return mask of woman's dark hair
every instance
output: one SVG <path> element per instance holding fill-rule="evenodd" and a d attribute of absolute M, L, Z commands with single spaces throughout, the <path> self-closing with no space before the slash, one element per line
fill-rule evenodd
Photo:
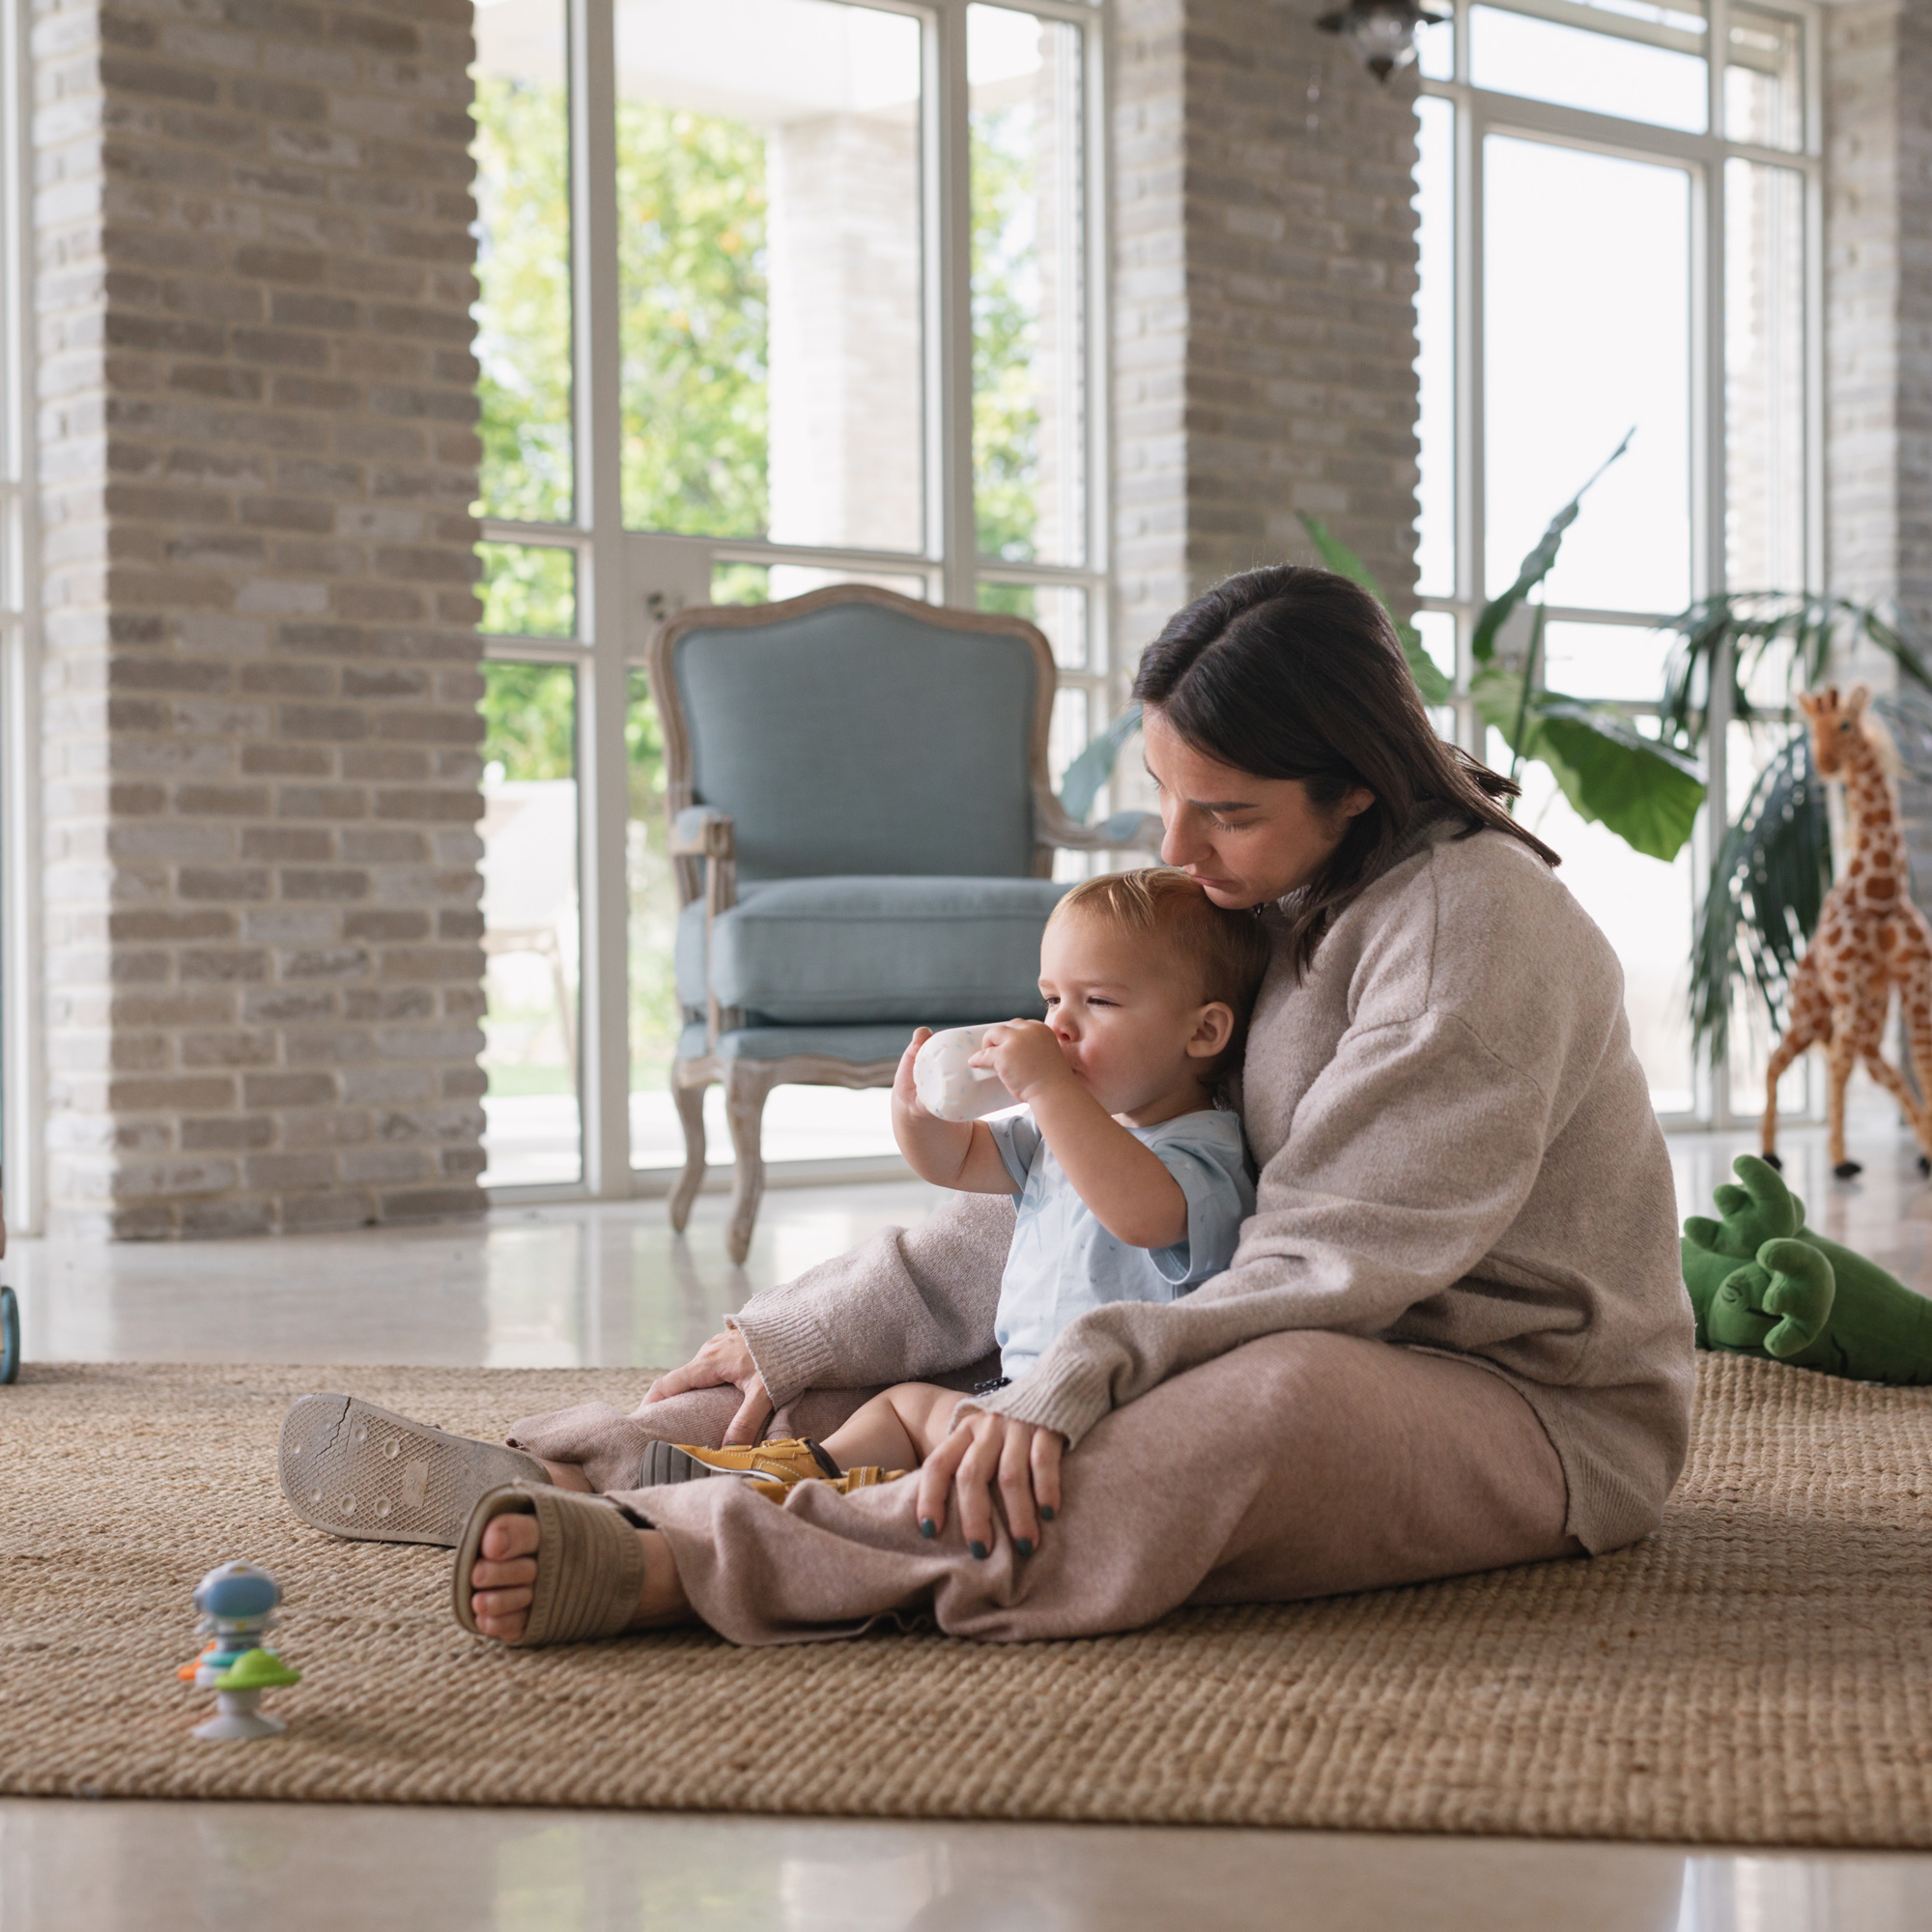
<path fill-rule="evenodd" d="M 1297 972 L 1304 968 L 1334 917 L 1382 871 L 1414 827 L 1429 816 L 1461 817 L 1466 837 L 1487 827 L 1517 838 L 1553 867 L 1559 856 L 1515 821 L 1498 800 L 1517 795 L 1520 787 L 1436 736 L 1388 614 L 1374 597 L 1345 577 L 1319 569 L 1285 565 L 1260 568 L 1229 578 L 1177 613 L 1141 658 L 1132 691 L 1195 750 L 1222 764 L 1264 779 L 1300 781 L 1317 810 L 1331 811 L 1357 786 L 1373 792 L 1375 803 L 1350 821 L 1341 843 L 1318 874 L 1285 900 L 1291 959 Z"/>

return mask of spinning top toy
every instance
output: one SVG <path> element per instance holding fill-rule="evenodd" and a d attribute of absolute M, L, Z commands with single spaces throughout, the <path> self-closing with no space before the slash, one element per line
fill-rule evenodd
<path fill-rule="evenodd" d="M 208 1741 L 248 1741 L 279 1734 L 287 1728 L 284 1720 L 258 1710 L 264 1691 L 298 1683 L 302 1674 L 283 1662 L 263 1641 L 264 1634 L 274 1625 L 282 1592 L 266 1571 L 245 1562 L 229 1562 L 208 1573 L 194 1591 L 193 1604 L 202 1614 L 197 1630 L 209 1639 L 200 1655 L 177 1672 L 184 1681 L 217 1691 L 217 1715 L 194 1728 L 193 1736 Z"/>

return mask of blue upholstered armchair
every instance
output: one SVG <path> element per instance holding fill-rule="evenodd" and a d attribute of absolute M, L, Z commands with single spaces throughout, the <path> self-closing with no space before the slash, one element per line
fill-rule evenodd
<path fill-rule="evenodd" d="M 1045 753 L 1057 673 L 1045 638 L 1025 620 L 924 605 L 871 586 L 849 584 L 767 606 L 687 608 L 659 627 L 648 668 L 665 740 L 670 838 L 681 900 L 674 962 L 683 1021 L 672 1084 L 686 1144 L 686 1165 L 670 1202 L 671 1225 L 682 1231 L 704 1175 L 703 1090 L 723 1082 L 737 1168 L 726 1249 L 735 1263 L 745 1259 L 762 1192 L 761 1116 L 775 1085 L 888 1086 L 915 1026 L 982 1022 L 1042 1012 L 1037 986 L 1039 935 L 1062 888 L 1050 880 L 1053 848 L 1157 847 L 1160 821 L 1136 812 L 1091 830 L 1070 820 L 1050 791 Z"/>

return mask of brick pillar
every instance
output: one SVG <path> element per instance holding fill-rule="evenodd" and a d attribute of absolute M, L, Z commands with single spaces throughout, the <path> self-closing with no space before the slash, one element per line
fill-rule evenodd
<path fill-rule="evenodd" d="M 1416 466 L 1414 123 L 1412 79 L 1380 85 L 1313 21 L 1319 8 L 1281 0 L 1120 0 L 1115 51 L 1115 399 L 1118 626 L 1127 664 L 1177 606 L 1230 572 L 1270 561 L 1312 559 L 1296 512 L 1314 512 L 1364 557 L 1400 611 L 1412 600 Z"/>
<path fill-rule="evenodd" d="M 117 1237 L 309 1228 L 476 1210 L 480 1206 L 479 678 L 469 506 L 476 491 L 469 0 L 364 8 L 330 0 L 234 0 L 198 17 L 170 0 L 43 1 L 34 32 L 44 637 L 43 728 L 50 1212 L 53 1224 Z"/>
<path fill-rule="evenodd" d="M 1894 599 L 1922 626 L 1932 624 L 1932 0 L 1853 0 L 1826 11 L 1827 127 L 1828 584 L 1849 597 Z M 1918 898 L 1932 905 L 1932 787 L 1907 782 L 1903 801 Z M 1845 668 L 1883 688 L 1895 681 L 1890 662 L 1867 650 Z"/>

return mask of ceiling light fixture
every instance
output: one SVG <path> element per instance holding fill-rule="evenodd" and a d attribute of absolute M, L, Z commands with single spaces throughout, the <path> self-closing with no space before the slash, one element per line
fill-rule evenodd
<path fill-rule="evenodd" d="M 1415 56 L 1414 35 L 1419 26 L 1438 24 L 1446 15 L 1430 13 L 1413 0 L 1350 0 L 1349 6 L 1321 17 L 1317 23 L 1321 30 L 1341 36 L 1364 65 L 1383 82 L 1398 69 L 1410 63 Z"/>

